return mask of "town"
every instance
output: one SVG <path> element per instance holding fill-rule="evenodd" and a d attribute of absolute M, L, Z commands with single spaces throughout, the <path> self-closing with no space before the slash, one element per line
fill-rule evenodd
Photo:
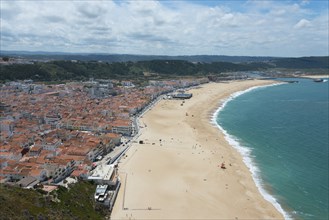
<path fill-rule="evenodd" d="M 65 186 L 69 183 L 81 180 L 91 180 L 98 184 L 95 194 L 95 200 L 103 203 L 111 208 L 115 199 L 115 195 L 120 185 L 120 181 L 118 177 L 116 161 L 122 156 L 127 149 L 132 138 L 138 134 L 138 117 L 153 103 L 162 98 L 164 94 L 172 93 L 178 90 L 208 82 L 208 78 L 196 78 L 192 79 L 159 81 L 149 81 L 148 86 L 143 87 L 135 86 L 132 81 L 100 80 L 91 79 L 86 82 L 72 82 L 56 85 L 48 85 L 36 83 L 31 80 L 8 82 L 2 85 L 0 89 L 1 98 L 0 107 L 0 128 L 1 134 L 0 141 L 0 182 L 25 188 L 40 188 L 48 193 L 60 185 Z M 178 98 L 182 97 L 186 94 L 179 93 L 172 95 Z"/>

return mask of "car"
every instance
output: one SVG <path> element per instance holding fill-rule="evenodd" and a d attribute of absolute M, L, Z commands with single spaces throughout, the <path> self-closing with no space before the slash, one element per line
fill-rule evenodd
<path fill-rule="evenodd" d="M 96 159 L 96 161 L 102 160 L 104 158 L 101 156 L 97 156 Z"/>
<path fill-rule="evenodd" d="M 105 202 L 103 201 L 107 198 L 108 194 L 108 193 L 103 194 L 105 195 L 100 195 L 98 198 L 99 203 L 100 202 Z"/>

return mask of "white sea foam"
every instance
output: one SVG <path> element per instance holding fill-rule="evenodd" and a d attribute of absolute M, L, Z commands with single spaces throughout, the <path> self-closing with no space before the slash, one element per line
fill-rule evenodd
<path fill-rule="evenodd" d="M 256 89 L 272 86 L 280 85 L 284 83 L 277 83 L 269 85 L 262 86 L 258 86 L 252 87 L 246 90 L 233 93 L 231 96 L 224 100 L 222 100 L 219 107 L 212 116 L 211 123 L 220 129 L 223 133 L 225 137 L 229 144 L 235 148 L 242 156 L 244 162 L 252 174 L 253 179 L 262 196 L 268 201 L 272 203 L 277 210 L 282 213 L 285 219 L 293 219 L 288 213 L 284 211 L 282 207 L 278 202 L 276 198 L 265 190 L 263 181 L 260 175 L 260 171 L 253 160 L 251 155 L 252 149 L 242 146 L 237 138 L 231 135 L 223 128 L 218 124 L 216 120 L 218 115 L 224 108 L 228 102 L 241 95 Z"/>

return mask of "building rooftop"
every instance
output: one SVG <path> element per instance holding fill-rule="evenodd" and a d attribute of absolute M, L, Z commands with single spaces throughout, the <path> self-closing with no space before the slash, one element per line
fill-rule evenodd
<path fill-rule="evenodd" d="M 114 165 L 99 165 L 92 171 L 90 177 L 89 175 L 88 179 L 93 180 L 93 179 L 104 180 L 110 180 L 110 178 L 112 175 L 114 171 Z"/>

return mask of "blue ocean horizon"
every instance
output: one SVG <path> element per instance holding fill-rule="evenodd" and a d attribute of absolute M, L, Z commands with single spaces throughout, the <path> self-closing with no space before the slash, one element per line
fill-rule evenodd
<path fill-rule="evenodd" d="M 283 213 L 286 218 L 299 219 L 328 219 L 328 165 L 329 131 L 328 127 L 329 93 L 328 82 L 316 83 L 309 79 L 297 79 L 300 83 L 283 84 L 253 89 L 247 92 L 238 93 L 232 98 L 218 111 L 215 119 L 220 128 L 224 131 L 228 140 L 243 156 L 245 162 L 251 171 L 256 184 L 265 198 L 274 204 L 277 209 Z"/>

